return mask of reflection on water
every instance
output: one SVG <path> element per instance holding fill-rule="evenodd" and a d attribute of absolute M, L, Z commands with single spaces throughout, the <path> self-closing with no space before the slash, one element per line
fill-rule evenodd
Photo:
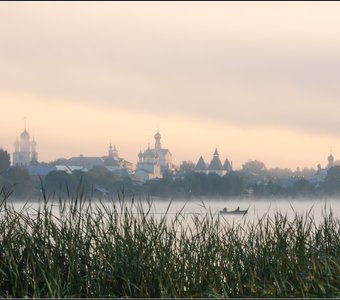
<path fill-rule="evenodd" d="M 124 201 L 125 205 L 130 208 L 132 212 L 137 213 L 139 204 L 143 207 L 144 212 L 150 210 L 150 214 L 162 217 L 166 212 L 170 216 L 180 213 L 183 218 L 198 215 L 202 216 L 209 214 L 216 217 L 221 209 L 225 207 L 229 210 L 234 210 L 239 206 L 241 210 L 248 209 L 248 213 L 245 216 L 241 215 L 223 215 L 223 218 L 230 222 L 244 221 L 244 219 L 251 221 L 267 216 L 272 217 L 277 211 L 287 216 L 288 218 L 292 218 L 297 214 L 308 214 L 313 217 L 316 223 L 323 219 L 324 214 L 328 215 L 331 211 L 336 218 L 340 218 L 340 199 L 315 199 L 311 200 L 291 199 L 278 199 L 274 200 L 262 199 L 242 200 L 236 199 L 221 201 L 222 200 L 208 199 L 203 200 L 197 199 L 169 201 L 163 200 L 144 201 L 131 203 L 131 201 Z M 44 204 L 38 201 L 26 203 L 15 201 L 12 206 L 19 212 L 24 206 L 29 207 L 32 212 Z M 121 206 L 118 201 L 103 201 L 102 203 L 110 208 L 115 203 L 119 213 Z M 54 201 L 52 210 L 55 215 L 59 214 L 58 202 Z M 102 206 L 99 200 L 92 200 L 92 205 Z"/>

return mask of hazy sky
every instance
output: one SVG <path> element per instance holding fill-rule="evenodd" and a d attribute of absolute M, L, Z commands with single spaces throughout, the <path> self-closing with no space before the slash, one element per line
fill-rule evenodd
<path fill-rule="evenodd" d="M 237 169 L 249 159 L 259 159 L 269 167 L 315 167 L 319 162 L 324 167 L 331 148 L 335 159 L 340 159 L 340 3 L 336 2 L 137 2 L 13 2 L 0 2 L 0 145 L 11 153 L 14 149 L 13 140 L 23 131 L 25 115 L 29 132 L 35 137 L 40 161 L 48 161 L 61 157 L 106 155 L 110 141 L 117 147 L 121 156 L 135 164 L 139 150 L 154 144 L 153 134 L 159 129 L 162 136 L 162 145 L 172 152 L 174 162 L 178 164 L 184 160 L 197 161 L 201 154 L 209 162 L 217 145 L 222 160 L 228 157 Z"/>

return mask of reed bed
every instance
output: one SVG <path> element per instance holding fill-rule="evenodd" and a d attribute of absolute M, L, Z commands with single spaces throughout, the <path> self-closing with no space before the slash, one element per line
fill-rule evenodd
<path fill-rule="evenodd" d="M 112 202 L 91 201 L 82 194 L 69 199 L 52 201 L 45 196 L 39 208 L 35 210 L 25 207 L 19 211 L 14 209 L 7 198 L 9 194 L 3 193 L 3 199 L 0 206 L 0 297 L 51 297 L 55 298 L 72 297 L 276 297 L 340 297 L 340 222 L 331 213 L 324 216 L 322 223 L 316 224 L 310 214 L 296 216 L 290 221 L 285 215 L 278 213 L 272 218 L 266 217 L 253 222 L 234 223 L 230 224 L 222 217 L 210 213 L 191 216 L 189 222 L 181 211 L 174 215 L 156 216 L 150 212 L 151 203 L 146 207 L 139 201 L 124 202 L 123 198 Z"/>

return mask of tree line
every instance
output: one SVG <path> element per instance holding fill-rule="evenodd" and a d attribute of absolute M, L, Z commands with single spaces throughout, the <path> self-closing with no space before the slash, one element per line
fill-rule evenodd
<path fill-rule="evenodd" d="M 307 169 L 292 171 L 288 169 L 267 169 L 261 161 L 251 161 L 244 164 L 241 170 L 228 172 L 224 177 L 213 173 L 206 174 L 193 171 L 195 165 L 191 162 L 183 162 L 176 174 L 165 172 L 162 178 L 148 181 L 144 183 L 135 182 L 125 173 L 120 174 L 112 173 L 104 167 L 95 167 L 87 172 L 75 171 L 71 174 L 61 171 L 52 171 L 43 178 L 31 177 L 28 173 L 27 169 L 19 166 L 10 167 L 9 155 L 7 151 L 0 150 L 0 188 L 2 192 L 11 192 L 15 198 L 35 198 L 41 196 L 43 191 L 51 196 L 69 197 L 80 193 L 92 197 L 112 196 L 121 192 L 128 196 L 151 196 L 179 198 L 184 197 L 233 197 L 237 196 L 256 197 L 318 197 L 323 195 L 330 196 L 340 195 L 340 166 L 329 168 L 324 180 L 315 181 L 307 180 L 308 176 L 313 175 L 315 170 Z"/>

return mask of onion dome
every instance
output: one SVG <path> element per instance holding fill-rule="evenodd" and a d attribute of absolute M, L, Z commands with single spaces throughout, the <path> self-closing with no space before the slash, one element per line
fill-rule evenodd
<path fill-rule="evenodd" d="M 148 149 L 144 151 L 144 156 L 147 157 L 154 158 L 155 156 L 154 152 L 149 148 Z"/>
<path fill-rule="evenodd" d="M 27 139 L 27 141 L 30 137 L 29 133 L 25 130 L 21 133 L 20 138 L 23 139 Z"/>
<path fill-rule="evenodd" d="M 333 161 L 334 159 L 333 155 L 331 153 L 328 157 L 328 161 Z"/>
<path fill-rule="evenodd" d="M 158 131 L 154 136 L 155 139 L 160 139 L 161 137 L 160 133 Z"/>

